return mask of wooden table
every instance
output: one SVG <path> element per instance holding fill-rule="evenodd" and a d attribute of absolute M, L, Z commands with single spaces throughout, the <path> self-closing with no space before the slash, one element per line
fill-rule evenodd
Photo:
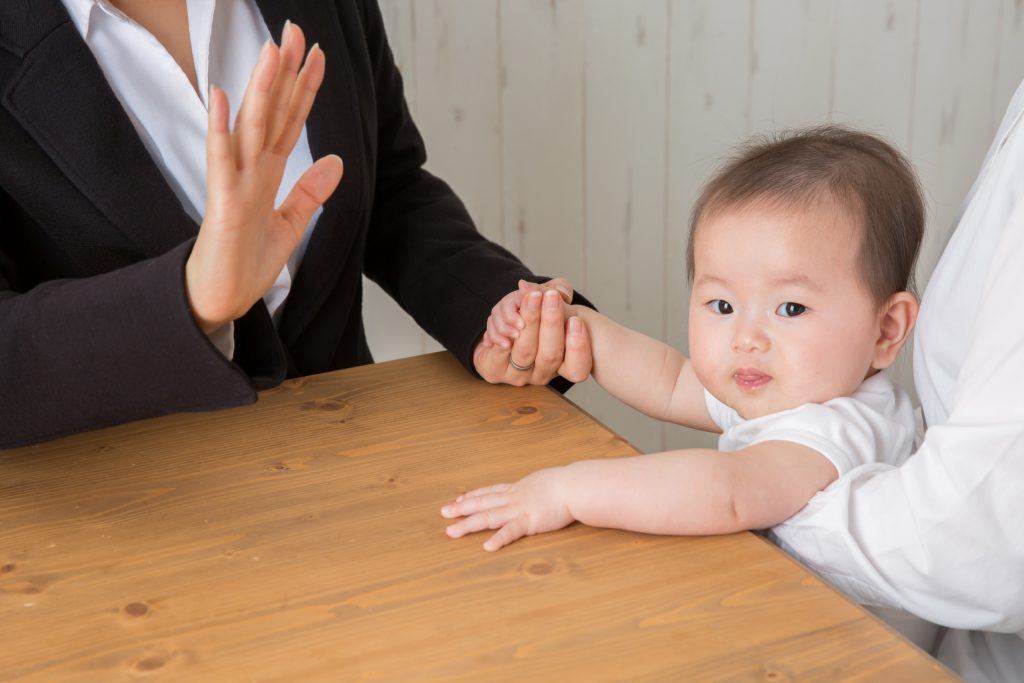
<path fill-rule="evenodd" d="M 484 535 L 448 540 L 438 509 L 462 490 L 519 477 L 539 467 L 585 458 L 633 455 L 633 447 L 547 388 L 497 387 L 472 379 L 445 353 L 295 380 L 262 395 L 256 405 L 221 412 L 170 416 L 0 453 L 0 680 L 53 681 L 189 680 L 250 681 L 453 680 L 651 681 L 956 680 L 945 669 L 753 534 L 700 538 L 659 537 L 578 526 L 520 541 L 494 554 L 481 551 Z"/>

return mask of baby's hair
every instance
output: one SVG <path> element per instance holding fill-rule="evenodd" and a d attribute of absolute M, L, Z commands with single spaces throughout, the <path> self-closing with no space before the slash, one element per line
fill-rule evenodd
<path fill-rule="evenodd" d="M 859 255 L 860 271 L 876 302 L 881 305 L 898 291 L 913 290 L 914 268 L 923 235 L 925 214 L 921 190 L 912 166 L 900 152 L 879 137 L 836 125 L 826 125 L 771 136 L 757 137 L 743 145 L 732 159 L 712 177 L 705 187 L 693 210 L 687 256 L 688 274 L 692 282 L 694 270 L 694 236 L 701 221 L 725 210 L 742 208 L 762 201 L 782 206 L 806 206 L 822 200 L 829 201 L 860 219 L 864 228 Z"/>

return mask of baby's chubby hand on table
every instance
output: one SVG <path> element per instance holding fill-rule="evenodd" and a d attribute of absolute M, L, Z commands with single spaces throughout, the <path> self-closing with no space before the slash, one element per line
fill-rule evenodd
<path fill-rule="evenodd" d="M 448 537 L 455 538 L 487 529 L 498 529 L 483 545 L 485 550 L 494 551 L 524 536 L 556 530 L 571 524 L 574 520 L 566 501 L 567 470 L 563 466 L 536 471 L 513 484 L 499 484 L 474 490 L 460 496 L 452 503 L 442 508 L 441 515 L 447 519 L 464 518 L 446 527 Z"/>

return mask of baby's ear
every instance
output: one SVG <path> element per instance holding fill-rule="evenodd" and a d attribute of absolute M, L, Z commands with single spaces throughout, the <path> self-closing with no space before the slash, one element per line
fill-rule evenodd
<path fill-rule="evenodd" d="M 885 369 L 894 363 L 899 352 L 909 338 L 916 321 L 919 310 L 919 302 L 911 292 L 903 291 L 895 294 L 887 300 L 879 315 L 879 335 L 876 341 L 872 366 L 876 369 Z"/>

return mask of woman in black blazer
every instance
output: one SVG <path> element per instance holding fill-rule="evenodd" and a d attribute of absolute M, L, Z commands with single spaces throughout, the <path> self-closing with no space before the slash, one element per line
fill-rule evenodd
<path fill-rule="evenodd" d="M 309 56 L 303 77 L 313 81 L 326 60 L 324 80 L 306 121 L 310 151 L 317 164 L 302 185 L 310 192 L 295 215 L 311 216 L 320 201 L 326 200 L 276 327 L 256 290 L 288 254 L 279 249 L 266 260 L 233 260 L 243 250 L 268 244 L 267 235 L 250 234 L 246 249 L 225 250 L 225 230 L 240 217 L 221 200 L 232 178 L 219 183 L 211 165 L 207 212 L 200 232 L 157 168 L 60 0 L 11 0 L 0 4 L 0 379 L 0 447 L 17 446 L 80 431 L 171 412 L 215 409 L 255 401 L 257 389 L 278 385 L 281 379 L 372 362 L 361 320 L 361 274 L 371 277 L 469 369 L 494 382 L 545 383 L 561 369 L 563 312 L 549 312 L 516 343 L 518 365 L 538 364 L 524 373 L 509 366 L 509 351 L 479 343 L 490 308 L 521 279 L 539 281 L 512 254 L 479 235 L 460 201 L 445 183 L 424 170 L 425 147 L 408 111 L 376 3 L 371 0 L 256 0 L 264 21 L 277 38 L 290 17 L 323 52 Z M 235 351 L 231 361 L 213 346 L 203 329 L 234 318 Z M 213 150 L 226 139 L 226 99 L 217 91 L 210 98 Z M 230 263 L 236 263 L 236 297 L 229 292 Z M 272 162 L 257 161 L 257 171 L 273 175 Z M 289 52 L 296 32 L 273 58 Z M 266 224 L 263 217 L 246 216 L 246 224 Z M 583 367 L 562 374 L 585 377 Z"/>

